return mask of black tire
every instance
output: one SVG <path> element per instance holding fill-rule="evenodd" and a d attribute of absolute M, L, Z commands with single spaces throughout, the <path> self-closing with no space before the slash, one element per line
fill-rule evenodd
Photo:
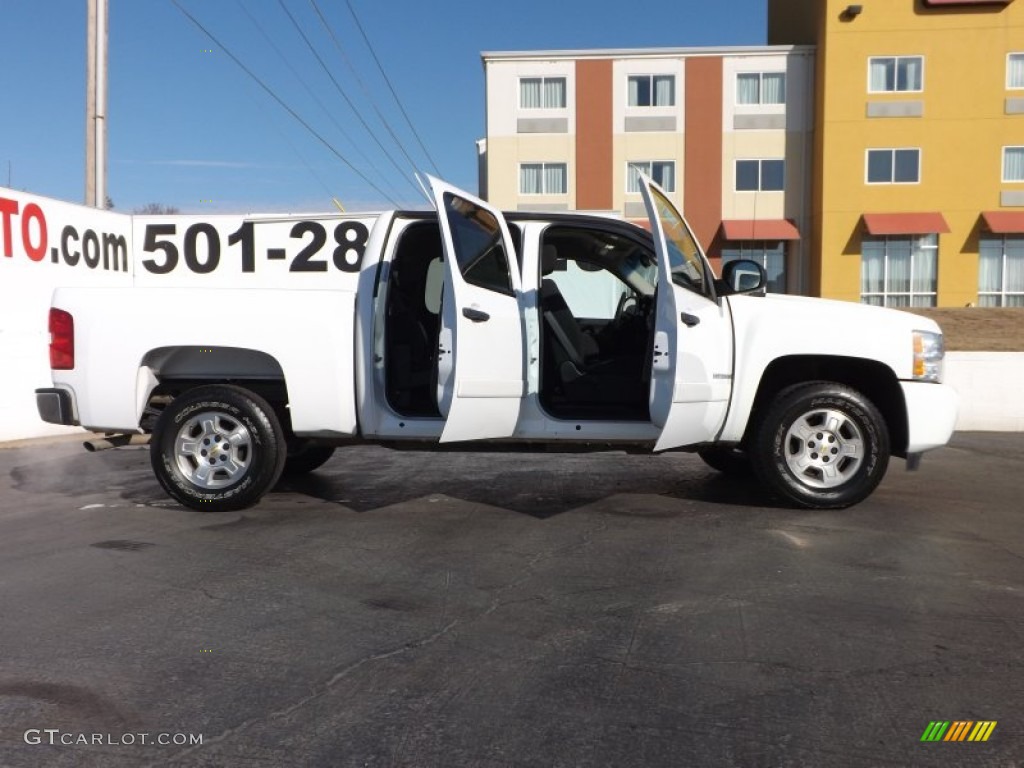
<path fill-rule="evenodd" d="M 750 459 L 746 452 L 737 448 L 715 446 L 699 449 L 697 453 L 699 457 L 710 467 L 729 476 L 740 477 L 751 476 L 753 472 Z"/>
<path fill-rule="evenodd" d="M 886 423 L 876 407 L 862 394 L 853 388 L 833 382 L 813 382 L 792 386 L 778 394 L 756 425 L 750 452 L 753 467 L 758 476 L 771 490 L 802 507 L 822 509 L 844 508 L 860 502 L 872 493 L 885 475 L 890 455 L 890 442 Z"/>
<path fill-rule="evenodd" d="M 230 511 L 252 507 L 275 485 L 283 469 L 287 451 L 283 431 L 274 410 L 263 398 L 242 388 L 228 385 L 206 385 L 189 390 L 173 400 L 163 411 L 154 428 L 151 443 L 151 464 L 158 480 L 168 494 L 183 505 L 201 511 Z"/>
<path fill-rule="evenodd" d="M 317 444 L 307 440 L 299 439 L 292 439 L 287 442 L 287 453 L 282 476 L 297 476 L 309 473 L 319 468 L 330 459 L 335 451 L 333 446 Z"/>

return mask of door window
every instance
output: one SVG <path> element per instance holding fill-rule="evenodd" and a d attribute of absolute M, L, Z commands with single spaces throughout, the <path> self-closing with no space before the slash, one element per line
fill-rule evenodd
<path fill-rule="evenodd" d="M 495 216 L 488 211 L 463 198 L 450 193 L 444 193 L 445 212 L 450 225 L 460 272 L 467 283 L 508 295 L 514 295 L 509 266 L 509 260 L 504 248 L 500 226 Z"/>
<path fill-rule="evenodd" d="M 672 282 L 700 294 L 707 294 L 709 285 L 705 264 L 701 256 L 700 248 L 685 222 L 679 217 L 671 203 L 659 192 L 652 188 L 651 190 L 657 214 L 665 234 Z"/>

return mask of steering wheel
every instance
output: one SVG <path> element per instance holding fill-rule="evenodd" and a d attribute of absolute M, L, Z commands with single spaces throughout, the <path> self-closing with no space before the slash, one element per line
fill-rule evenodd
<path fill-rule="evenodd" d="M 636 312 L 639 305 L 637 296 L 631 292 L 625 292 L 620 296 L 612 323 L 617 326 L 625 319 L 626 314 L 631 314 Z"/>

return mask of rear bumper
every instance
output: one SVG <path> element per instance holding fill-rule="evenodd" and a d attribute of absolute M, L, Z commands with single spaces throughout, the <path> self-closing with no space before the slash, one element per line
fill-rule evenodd
<path fill-rule="evenodd" d="M 918 453 L 946 445 L 952 436 L 957 419 L 959 403 L 959 397 L 954 389 L 946 385 L 922 382 L 905 382 L 901 382 L 907 410 L 908 428 L 908 444 L 905 451 L 909 455 Z"/>
<path fill-rule="evenodd" d="M 63 425 L 77 425 L 75 417 L 74 405 L 71 394 L 66 390 L 54 388 L 36 389 L 36 401 L 38 413 L 42 420 L 48 423 Z"/>

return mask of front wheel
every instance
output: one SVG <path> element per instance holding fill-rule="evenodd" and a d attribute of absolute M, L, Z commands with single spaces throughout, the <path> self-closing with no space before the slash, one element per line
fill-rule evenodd
<path fill-rule="evenodd" d="M 842 384 L 827 382 L 814 382 L 790 387 L 779 394 L 758 423 L 750 453 L 755 471 L 765 484 L 787 499 L 801 506 L 820 509 L 841 508 L 858 503 L 871 494 L 881 481 L 888 466 L 890 447 L 886 424 L 878 410 L 863 394 Z"/>
<path fill-rule="evenodd" d="M 202 511 L 226 511 L 242 509 L 255 505 L 274 485 L 282 472 L 287 452 L 283 431 L 274 410 L 264 399 L 240 387 L 224 385 L 207 385 L 190 390 L 175 398 L 163 411 L 155 426 L 151 442 L 151 463 L 158 480 L 169 495 L 184 505 Z"/>

